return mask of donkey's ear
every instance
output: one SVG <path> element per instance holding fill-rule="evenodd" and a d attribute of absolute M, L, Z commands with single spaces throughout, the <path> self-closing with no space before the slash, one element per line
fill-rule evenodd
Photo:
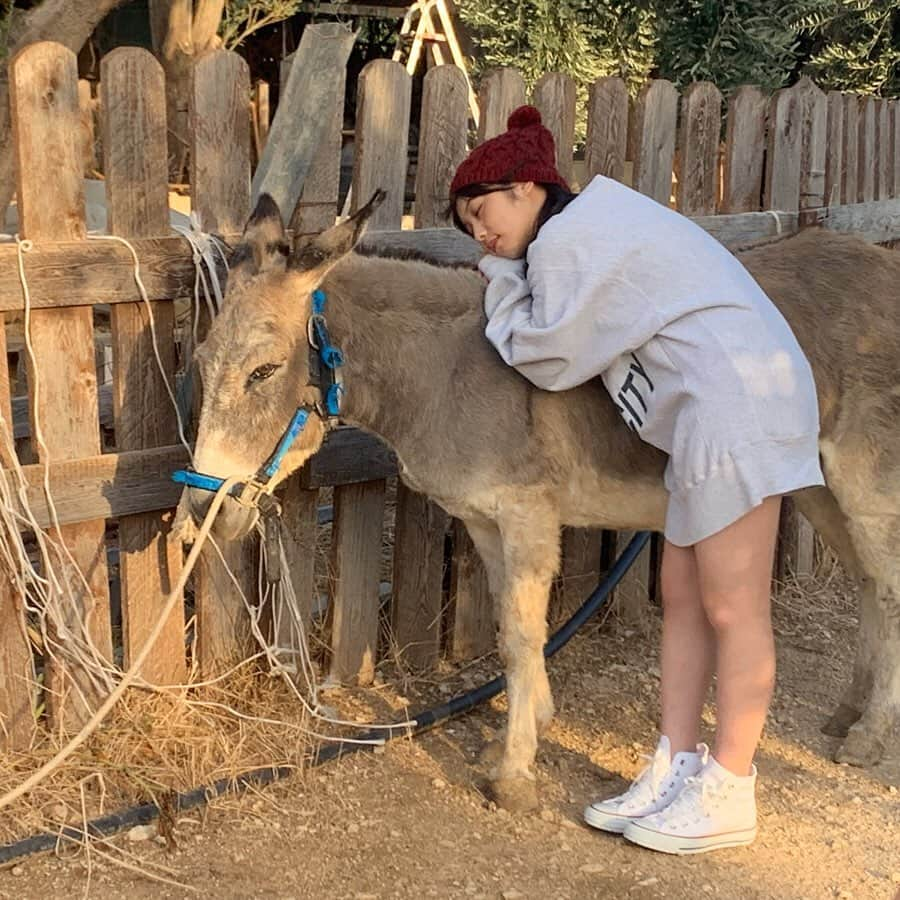
<path fill-rule="evenodd" d="M 270 194 L 262 193 L 246 225 L 241 240 L 234 250 L 229 263 L 231 270 L 249 275 L 258 273 L 271 267 L 283 266 L 290 252 L 283 222 L 278 206 Z"/>
<path fill-rule="evenodd" d="M 310 272 L 314 270 L 320 278 L 335 264 L 353 249 L 365 231 L 368 220 L 386 197 L 384 190 L 377 190 L 368 202 L 359 210 L 344 221 L 321 233 L 311 240 L 296 243 L 289 261 L 289 268 Z"/>

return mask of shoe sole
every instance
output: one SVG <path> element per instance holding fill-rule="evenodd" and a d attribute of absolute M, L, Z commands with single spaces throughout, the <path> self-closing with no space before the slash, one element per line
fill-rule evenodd
<path fill-rule="evenodd" d="M 678 855 L 685 855 L 701 853 L 719 849 L 739 847 L 751 844 L 756 836 L 756 828 L 719 835 L 695 838 L 683 837 L 665 834 L 645 828 L 633 822 L 623 833 L 626 840 L 642 847 L 661 852 Z"/>
<path fill-rule="evenodd" d="M 601 812 L 590 806 L 585 809 L 583 817 L 586 824 L 595 829 L 614 834 L 622 834 L 628 826 L 634 822 L 634 819 Z"/>

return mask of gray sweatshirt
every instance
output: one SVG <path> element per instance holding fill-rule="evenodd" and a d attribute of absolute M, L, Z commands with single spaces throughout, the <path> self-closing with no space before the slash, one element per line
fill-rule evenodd
<path fill-rule="evenodd" d="M 723 528 L 772 495 L 824 482 L 817 458 L 818 411 L 811 369 L 785 319 L 738 260 L 712 237 L 688 219 L 613 180 L 598 176 L 560 213 L 547 222 L 527 250 L 527 262 L 486 256 L 478 266 L 489 281 L 485 294 L 486 334 L 505 361 L 542 389 L 562 392 L 599 375 L 627 424 L 645 440 L 671 455 L 665 481 L 671 497 L 665 535 L 675 544 L 689 545 Z"/>

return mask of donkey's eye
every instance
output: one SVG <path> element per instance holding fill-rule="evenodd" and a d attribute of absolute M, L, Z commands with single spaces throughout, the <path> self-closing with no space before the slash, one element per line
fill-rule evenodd
<path fill-rule="evenodd" d="M 248 383 L 253 383 L 266 380 L 280 367 L 278 364 L 265 364 L 255 368 L 248 378 Z"/>

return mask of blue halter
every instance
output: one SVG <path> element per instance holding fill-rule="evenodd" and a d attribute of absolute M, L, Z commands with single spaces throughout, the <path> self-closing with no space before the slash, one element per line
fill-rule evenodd
<path fill-rule="evenodd" d="M 310 355 L 310 386 L 318 388 L 321 399 L 315 404 L 298 407 L 272 454 L 249 481 L 235 484 L 229 493 L 245 505 L 257 506 L 264 515 L 280 512 L 277 502 L 270 495 L 268 484 L 278 471 L 285 456 L 305 426 L 311 413 L 317 413 L 327 426 L 335 423 L 340 413 L 343 386 L 340 370 L 345 360 L 340 349 L 331 343 L 324 314 L 326 299 L 324 291 L 317 289 L 312 292 L 312 312 L 308 321 L 307 332 L 310 349 L 317 351 Z M 174 482 L 189 487 L 213 492 L 218 491 L 224 482 L 224 478 L 195 472 L 191 468 L 174 471 L 171 478 Z"/>

